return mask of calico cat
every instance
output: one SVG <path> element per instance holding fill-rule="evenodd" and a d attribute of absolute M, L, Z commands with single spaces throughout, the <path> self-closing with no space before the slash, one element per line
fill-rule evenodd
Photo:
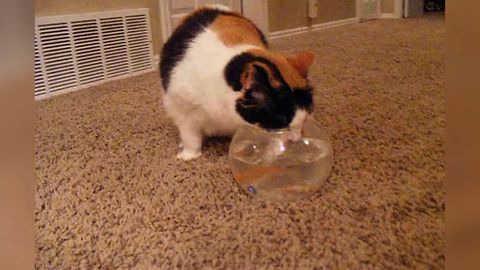
<path fill-rule="evenodd" d="M 303 52 L 293 56 L 286 56 L 270 51 L 264 36 L 254 23 L 223 6 L 208 6 L 196 10 L 182 21 L 165 44 L 161 52 L 160 73 L 164 92 L 164 103 L 167 113 L 173 120 L 179 131 L 183 149 L 176 157 L 187 161 L 201 156 L 202 140 L 204 136 L 221 135 L 233 135 L 239 126 L 249 124 L 258 126 L 265 129 L 277 129 L 289 127 L 301 127 L 307 116 L 313 110 L 312 89 L 307 80 L 307 70 L 313 62 L 313 53 Z"/>

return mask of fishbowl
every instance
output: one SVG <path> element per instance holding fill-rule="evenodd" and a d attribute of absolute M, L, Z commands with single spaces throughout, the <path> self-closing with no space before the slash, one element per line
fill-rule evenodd
<path fill-rule="evenodd" d="M 301 131 L 291 129 L 267 130 L 252 126 L 246 126 L 239 129 L 232 139 L 229 150 L 229 160 L 234 179 L 245 191 L 253 196 L 264 199 L 286 201 L 295 201 L 307 197 L 319 189 L 329 176 L 333 165 L 333 151 L 331 142 L 328 135 L 312 117 L 308 117 Z"/>

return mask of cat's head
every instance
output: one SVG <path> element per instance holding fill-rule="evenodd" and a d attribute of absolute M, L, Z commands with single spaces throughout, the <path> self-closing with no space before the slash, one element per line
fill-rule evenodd
<path fill-rule="evenodd" d="M 236 56 L 228 65 L 225 71 L 226 80 L 233 89 L 241 93 L 236 101 L 236 111 L 246 122 L 267 129 L 277 129 L 291 127 L 301 127 L 307 116 L 313 109 L 312 87 L 308 83 L 307 77 L 308 69 L 313 62 L 314 55 L 309 52 L 304 52 L 291 56 L 286 57 L 272 52 L 261 50 L 253 50 Z"/>

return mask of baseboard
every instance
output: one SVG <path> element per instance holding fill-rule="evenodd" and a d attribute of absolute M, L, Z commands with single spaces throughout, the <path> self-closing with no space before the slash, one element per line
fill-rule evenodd
<path fill-rule="evenodd" d="M 311 25 L 313 26 L 302 27 L 291 29 L 271 32 L 269 36 L 269 39 L 273 39 L 294 35 L 310 32 L 319 30 L 329 28 L 345 25 L 350 24 L 357 23 L 359 22 L 359 18 L 355 17 L 356 18 L 351 18 L 347 19 L 334 21 L 325 23 L 317 24 Z"/>
<path fill-rule="evenodd" d="M 394 14 L 392 13 L 381 13 L 380 16 L 380 18 L 385 19 L 392 19 L 396 18 Z"/>
<path fill-rule="evenodd" d="M 160 60 L 160 56 L 158 55 L 154 55 L 153 59 L 154 61 L 154 69 L 158 69 L 159 68 Z"/>

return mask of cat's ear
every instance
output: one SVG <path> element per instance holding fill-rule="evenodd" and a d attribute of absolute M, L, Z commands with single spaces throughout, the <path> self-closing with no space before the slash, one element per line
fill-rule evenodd
<path fill-rule="evenodd" d="M 298 71 L 301 76 L 306 77 L 307 77 L 309 67 L 313 64 L 314 60 L 314 55 L 312 52 L 308 51 L 303 51 L 305 52 L 300 52 L 292 56 L 288 56 L 286 57 L 288 62 Z"/>
<path fill-rule="evenodd" d="M 243 87 L 243 89 L 250 89 L 255 81 L 256 68 L 255 68 L 253 64 L 247 64 L 241 76 L 240 80 Z"/>
<path fill-rule="evenodd" d="M 266 65 L 262 63 L 250 63 L 246 65 L 246 66 L 241 76 L 240 80 L 242 85 L 244 89 L 250 89 L 256 83 L 263 85 L 268 84 L 273 87 L 276 88 L 280 86 L 279 80 L 275 78 L 271 69 Z"/>
<path fill-rule="evenodd" d="M 272 80 L 271 75 L 262 64 L 254 63 L 250 63 L 245 68 L 241 78 L 241 82 L 245 91 L 242 98 L 239 101 L 237 105 L 245 109 L 252 109 L 262 107 L 268 102 L 268 92 L 270 81 Z"/>

